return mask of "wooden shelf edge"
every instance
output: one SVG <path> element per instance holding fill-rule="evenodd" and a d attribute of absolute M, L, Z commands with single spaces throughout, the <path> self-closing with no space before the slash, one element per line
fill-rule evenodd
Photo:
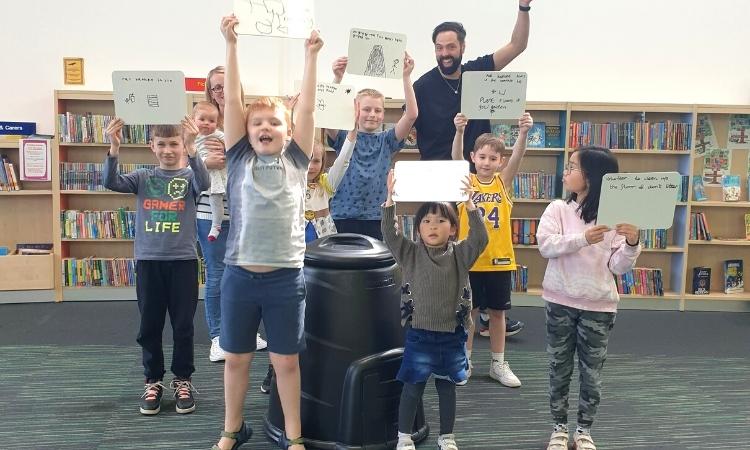
<path fill-rule="evenodd" d="M 735 202 L 713 201 L 691 201 L 690 203 L 691 207 L 716 207 L 739 208 L 750 208 L 750 202 Z"/>
<path fill-rule="evenodd" d="M 107 238 L 79 238 L 75 239 L 71 238 L 62 238 L 61 241 L 64 242 L 94 242 L 98 243 L 103 242 L 113 243 L 118 242 L 130 242 L 130 243 L 134 242 L 134 239 L 117 239 L 111 238 L 113 239 Z"/>
<path fill-rule="evenodd" d="M 715 238 L 709 241 L 705 240 L 689 240 L 688 243 L 690 245 L 709 245 L 732 246 L 750 246 L 750 240 L 744 240 L 740 238 L 733 240 L 726 240 Z"/>
<path fill-rule="evenodd" d="M 0 196 L 52 196 L 52 190 L 40 190 L 24 189 L 16 191 L 0 191 Z"/>
<path fill-rule="evenodd" d="M 123 193 L 111 191 L 99 191 L 77 190 L 61 190 L 59 194 L 66 195 L 106 195 L 129 196 L 134 196 L 134 194 L 127 193 Z"/>
<path fill-rule="evenodd" d="M 750 302 L 750 292 L 746 292 L 742 293 L 732 294 L 716 293 L 712 293 L 705 295 L 685 294 L 684 299 L 688 301 L 693 300 L 700 300 L 723 301 L 737 301 Z"/>

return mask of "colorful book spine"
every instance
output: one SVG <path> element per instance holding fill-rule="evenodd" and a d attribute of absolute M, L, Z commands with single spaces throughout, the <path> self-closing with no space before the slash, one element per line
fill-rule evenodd
<path fill-rule="evenodd" d="M 115 211 L 91 211 L 65 210 L 61 211 L 61 224 L 62 238 L 67 239 L 135 239 L 136 221 L 136 212 L 127 210 L 123 207 Z"/>
<path fill-rule="evenodd" d="M 690 240 L 711 240 L 712 236 L 709 229 L 706 218 L 705 213 L 701 212 L 696 213 L 691 213 L 690 218 Z"/>
<path fill-rule="evenodd" d="M 67 143 L 109 143 L 109 138 L 105 132 L 107 126 L 114 116 L 94 114 L 90 113 L 78 114 L 67 112 L 64 114 L 58 114 L 57 119 L 57 127 L 60 138 L 60 142 Z M 150 133 L 149 126 L 145 125 L 124 125 L 123 131 L 123 144 L 146 144 L 150 139 Z"/>
<path fill-rule="evenodd" d="M 543 172 L 535 172 L 533 173 L 517 173 L 513 181 L 513 197 L 519 199 L 551 199 L 555 198 L 556 175 L 552 174 L 547 174 Z"/>
<path fill-rule="evenodd" d="M 104 165 L 101 163 L 82 163 L 64 162 L 60 164 L 60 189 L 65 190 L 108 191 L 103 185 L 103 169 Z M 143 164 L 121 163 L 118 166 L 120 174 L 129 173 L 142 168 L 152 169 L 157 166 L 153 164 Z"/>
<path fill-rule="evenodd" d="M 538 227 L 540 219 L 530 218 L 516 218 L 511 220 L 512 238 L 513 244 L 524 245 L 538 245 L 536 237 L 536 231 Z"/>
<path fill-rule="evenodd" d="M 131 258 L 99 258 L 90 257 L 86 258 L 62 258 L 62 278 L 64 287 L 121 287 L 136 286 L 135 260 Z M 200 285 L 205 284 L 206 274 L 205 260 L 199 259 L 198 273 Z"/>
<path fill-rule="evenodd" d="M 639 295 L 648 296 L 663 296 L 664 294 L 662 274 L 661 269 L 655 268 L 634 268 L 623 275 L 614 275 L 617 288 L 619 294 Z"/>
<path fill-rule="evenodd" d="M 663 229 L 645 229 L 640 231 L 640 238 L 641 244 L 643 248 L 658 249 L 663 249 L 667 248 L 668 242 L 667 234 L 667 230 Z"/>
<path fill-rule="evenodd" d="M 518 265 L 516 271 L 512 273 L 511 282 L 511 291 L 516 292 L 528 292 L 528 267 L 524 266 Z"/>
<path fill-rule="evenodd" d="M 685 151 L 690 150 L 692 136 L 690 123 L 677 123 L 670 121 L 651 123 L 643 121 L 639 122 L 624 122 L 594 123 L 587 121 L 578 122 L 574 121 L 570 123 L 569 140 L 571 148 L 595 145 L 611 149 L 631 149 Z"/>

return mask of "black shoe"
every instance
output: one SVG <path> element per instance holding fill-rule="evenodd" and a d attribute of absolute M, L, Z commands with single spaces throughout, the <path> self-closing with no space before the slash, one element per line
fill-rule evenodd
<path fill-rule="evenodd" d="M 174 389 L 175 406 L 176 412 L 180 414 L 187 414 L 193 412 L 196 408 L 196 404 L 193 396 L 193 392 L 197 392 L 189 379 L 184 379 L 174 378 L 170 384 L 170 388 Z"/>
<path fill-rule="evenodd" d="M 260 391 L 265 394 L 269 393 L 271 388 L 272 378 L 274 374 L 274 370 L 272 365 L 269 364 L 267 373 L 260 387 Z"/>
<path fill-rule="evenodd" d="M 160 413 L 160 404 L 163 393 L 164 387 L 161 380 L 147 380 L 144 393 L 141 397 L 140 406 L 140 413 L 146 415 L 154 415 Z"/>
<path fill-rule="evenodd" d="M 513 336 L 519 333 L 525 327 L 525 323 L 521 321 L 516 321 L 506 317 L 506 330 L 505 335 L 506 337 Z"/>

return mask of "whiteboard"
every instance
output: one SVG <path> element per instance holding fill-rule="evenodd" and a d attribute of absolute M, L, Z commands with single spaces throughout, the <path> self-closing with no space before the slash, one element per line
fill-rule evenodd
<path fill-rule="evenodd" d="M 237 34 L 295 38 L 308 38 L 315 26 L 313 0 L 234 0 L 233 10 L 240 22 L 235 28 Z"/>
<path fill-rule="evenodd" d="M 472 71 L 462 73 L 461 112 L 470 119 L 519 119 L 526 110 L 527 73 L 523 72 Z"/>
<path fill-rule="evenodd" d="M 672 227 L 675 209 L 681 184 L 681 175 L 676 172 L 649 172 L 647 173 L 622 173 L 606 174 L 603 178 L 597 220 L 597 224 L 612 226 L 621 223 L 633 224 L 641 229 L 667 229 Z"/>
<path fill-rule="evenodd" d="M 123 120 L 125 124 L 179 124 L 187 113 L 187 108 L 184 75 L 181 71 L 112 71 L 112 78 L 115 115 Z"/>
<path fill-rule="evenodd" d="M 356 93 L 354 86 L 320 82 L 317 85 L 316 99 L 314 113 L 315 127 L 336 130 L 350 130 L 354 128 L 355 113 L 354 106 L 354 100 Z"/>
<path fill-rule="evenodd" d="M 407 38 L 405 34 L 393 33 L 355 28 L 351 30 L 349 39 L 347 73 L 382 78 L 403 79 L 403 60 L 406 47 Z"/>
<path fill-rule="evenodd" d="M 454 161 L 397 161 L 395 165 L 394 174 L 396 181 L 394 188 L 393 200 L 404 202 L 442 201 L 464 201 L 469 197 L 463 192 L 464 186 L 463 182 L 469 174 L 469 164 L 466 160 Z"/>

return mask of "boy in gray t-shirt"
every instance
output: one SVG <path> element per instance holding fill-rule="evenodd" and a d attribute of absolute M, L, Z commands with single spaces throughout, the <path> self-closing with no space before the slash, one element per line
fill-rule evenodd
<path fill-rule="evenodd" d="M 142 348 L 145 382 L 145 391 L 141 397 L 140 412 L 146 415 L 158 414 L 164 387 L 162 380 L 165 372 L 162 339 L 165 316 L 168 311 L 173 331 L 174 348 L 171 369 L 175 377 L 170 385 L 175 399 L 176 413 L 186 414 L 195 410 L 191 377 L 195 369 L 193 359 L 193 320 L 198 298 L 198 274 L 196 240 L 196 203 L 200 193 L 209 187 L 208 173 L 201 159 L 197 158 L 194 142 L 198 130 L 192 119 L 186 118 L 181 126 L 159 125 L 151 127 L 151 148 L 159 163 L 159 167 L 152 169 L 140 169 L 124 175 L 118 174 L 118 158 L 124 122 L 120 119 L 113 119 L 105 130 L 111 141 L 110 149 L 104 166 L 104 187 L 117 192 L 137 194 L 135 251 L 137 284 L 136 289 L 140 314 L 140 327 L 137 339 Z M 190 168 L 185 168 L 181 160 L 187 150 Z"/>

